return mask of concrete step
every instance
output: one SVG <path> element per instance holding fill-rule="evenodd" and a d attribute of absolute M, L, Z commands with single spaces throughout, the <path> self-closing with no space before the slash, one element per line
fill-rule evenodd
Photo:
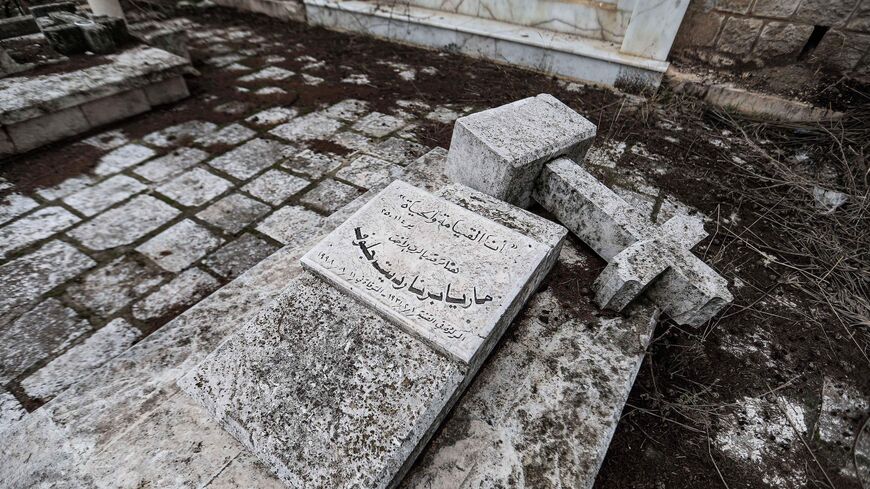
<path fill-rule="evenodd" d="M 525 26 L 472 16 L 405 5 L 391 7 L 368 1 L 305 0 L 306 15 L 309 23 L 337 30 L 362 33 L 386 39 L 439 49 L 454 50 L 466 55 L 519 66 L 553 75 L 609 86 L 658 86 L 670 63 L 621 53 L 619 43 L 594 39 L 573 34 Z"/>

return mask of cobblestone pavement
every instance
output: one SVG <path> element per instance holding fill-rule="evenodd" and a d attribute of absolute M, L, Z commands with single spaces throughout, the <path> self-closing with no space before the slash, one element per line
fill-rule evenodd
<path fill-rule="evenodd" d="M 375 111 L 366 101 L 348 99 L 305 113 L 283 104 L 256 110 L 241 100 L 221 100 L 215 108 L 227 122 L 222 125 L 192 116 L 134 139 L 125 125 L 64 145 L 70 153 L 86 149 L 97 161 L 89 170 L 24 195 L 10 181 L 0 181 L 8 196 L 0 201 L 0 430 L 21 418 L 193 305 L 282 246 L 299 244 L 317 233 L 324 218 L 428 151 L 409 130 L 424 117 L 447 125 L 464 112 L 460 107 L 429 106 L 414 100 L 397 101 L 389 113 Z M 293 79 L 315 87 L 325 81 L 315 74 L 321 65 L 315 58 L 299 58 L 306 68 L 297 72 L 276 65 L 291 56 L 259 55 L 263 47 L 276 44 L 241 28 L 212 28 L 184 20 L 194 49 L 212 53 L 202 77 L 237 74 L 237 93 L 250 93 L 245 83 L 255 81 L 266 100 L 284 91 L 281 85 Z M 361 74 L 327 83 L 356 84 L 366 76 Z M 188 104 L 217 98 L 206 90 Z M 233 53 L 225 52 L 225 40 L 235 41 Z"/>

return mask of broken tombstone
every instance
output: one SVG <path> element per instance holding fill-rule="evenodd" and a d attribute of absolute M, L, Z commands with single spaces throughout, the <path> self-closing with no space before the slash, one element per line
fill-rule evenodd
<path fill-rule="evenodd" d="M 679 215 L 658 227 L 648 224 L 638 211 L 579 165 L 597 131 L 593 124 L 550 95 L 543 94 L 460 118 L 455 124 L 448 160 L 448 174 L 453 180 L 495 197 L 526 207 L 535 200 L 609 263 L 595 284 L 597 301 L 600 306 L 620 311 L 643 292 L 677 323 L 697 326 L 713 317 L 733 299 L 727 288 L 727 281 L 689 250 L 706 236 L 701 220 Z"/>

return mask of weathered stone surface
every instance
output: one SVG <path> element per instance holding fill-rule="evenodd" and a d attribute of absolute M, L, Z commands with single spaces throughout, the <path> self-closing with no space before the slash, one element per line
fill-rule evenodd
<path fill-rule="evenodd" d="M 756 0 L 752 13 L 759 16 L 783 18 L 787 18 L 792 15 L 800 2 L 800 0 Z"/>
<path fill-rule="evenodd" d="M 263 80 L 282 80 L 294 75 L 294 72 L 278 67 L 268 67 L 256 72 L 239 78 L 238 81 L 243 82 L 247 82 Z"/>
<path fill-rule="evenodd" d="M 49 187 L 37 190 L 35 194 L 48 201 L 53 201 L 61 198 L 89 187 L 93 184 L 94 178 L 88 175 L 79 175 L 67 179 L 56 185 Z"/>
<path fill-rule="evenodd" d="M 364 101 L 353 99 L 346 99 L 331 106 L 322 112 L 325 115 L 346 122 L 353 122 L 359 119 L 361 115 L 365 113 L 368 109 L 368 103 Z"/>
<path fill-rule="evenodd" d="M 717 9 L 722 10 L 728 12 L 744 14 L 748 12 L 750 7 L 752 4 L 752 0 L 717 0 L 716 5 Z"/>
<path fill-rule="evenodd" d="M 154 150 L 138 144 L 127 144 L 113 150 L 102 157 L 94 170 L 94 173 L 101 176 L 113 174 L 140 163 L 155 155 Z"/>
<path fill-rule="evenodd" d="M 205 255 L 220 246 L 223 242 L 221 238 L 212 234 L 209 230 L 189 219 L 184 219 L 136 248 L 137 251 L 148 257 L 162 268 L 171 272 L 180 272 Z"/>
<path fill-rule="evenodd" d="M 124 257 L 120 257 L 91 272 L 84 277 L 81 282 L 70 285 L 66 290 L 68 295 L 80 306 L 86 308 L 103 317 L 108 317 L 113 314 L 158 285 L 167 276 L 163 273 L 145 266 L 132 259 Z"/>
<path fill-rule="evenodd" d="M 0 434 L 1 434 L 27 415 L 27 413 L 14 396 L 8 392 L 0 389 Z"/>
<path fill-rule="evenodd" d="M 825 0 L 803 0 L 795 13 L 794 18 L 815 25 L 823 25 L 839 27 L 843 26 L 860 0 L 839 0 L 835 1 Z"/>
<path fill-rule="evenodd" d="M 162 147 L 173 147 L 186 144 L 198 138 L 214 132 L 218 128 L 214 123 L 195 120 L 192 120 L 162 129 L 147 135 L 142 140 L 153 146 Z"/>
<path fill-rule="evenodd" d="M 300 202 L 311 206 L 326 213 L 331 213 L 342 207 L 360 195 L 361 191 L 350 185 L 330 179 L 325 179 L 314 188 L 303 195 Z"/>
<path fill-rule="evenodd" d="M 858 67 L 864 55 L 870 48 L 870 35 L 862 34 L 835 29 L 831 29 L 825 35 L 817 47 L 812 53 L 812 59 L 817 61 L 826 66 L 841 71 L 849 71 Z"/>
<path fill-rule="evenodd" d="M 448 152 L 443 148 L 438 147 L 430 151 L 413 162 L 405 169 L 405 173 L 402 178 L 409 183 L 432 192 L 437 190 L 451 182 L 446 173 L 447 159 Z"/>
<path fill-rule="evenodd" d="M 39 206 L 39 204 L 33 199 L 20 194 L 10 194 L 0 199 L 0 225 L 1 225 L 22 214 Z"/>
<path fill-rule="evenodd" d="M 122 206 L 111 209 L 72 230 L 68 234 L 88 248 L 94 250 L 105 250 L 132 243 L 176 217 L 181 212 L 149 195 L 140 195 Z"/>
<path fill-rule="evenodd" d="M 314 112 L 294 119 L 271 130 L 270 133 L 276 136 L 291 142 L 304 141 L 308 140 L 325 138 L 331 135 L 341 127 L 342 123 L 319 112 Z"/>
<path fill-rule="evenodd" d="M 134 173 L 152 182 L 161 182 L 172 176 L 180 173 L 194 166 L 208 158 L 209 156 L 207 152 L 194 148 L 183 147 L 178 148 L 167 154 L 153 160 L 134 170 Z"/>
<path fill-rule="evenodd" d="M 674 50 L 685 48 L 691 49 L 698 47 L 712 47 L 715 42 L 725 18 L 722 14 L 714 11 L 708 11 L 704 9 L 698 9 L 688 8 L 673 45 Z"/>
<path fill-rule="evenodd" d="M 353 126 L 353 129 L 374 137 L 383 137 L 400 129 L 407 124 L 405 121 L 396 117 L 378 112 L 373 112 L 358 120 Z"/>
<path fill-rule="evenodd" d="M 24 152 L 55 141 L 84 132 L 91 128 L 80 107 L 71 107 L 21 121 L 4 127 L 12 141 L 17 152 Z M 2 97 L 2 89 L 0 89 L 0 97 Z"/>
<path fill-rule="evenodd" d="M 863 0 L 856 10 L 852 14 L 849 22 L 847 26 L 849 29 L 866 32 L 870 32 L 870 2 Z M 870 437 L 870 433 L 866 436 Z M 869 437 L 867 441 L 870 441 Z"/>
<path fill-rule="evenodd" d="M 156 191 L 186 207 L 198 207 L 213 199 L 233 187 L 232 183 L 201 168 L 195 168 L 180 175 L 158 187 Z"/>
<path fill-rule="evenodd" d="M 85 139 L 80 142 L 88 144 L 98 149 L 108 151 L 119 147 L 128 143 L 129 141 L 127 137 L 122 130 L 114 129 L 116 130 L 110 130 Z"/>
<path fill-rule="evenodd" d="M 161 319 L 171 314 L 173 315 L 194 304 L 219 287 L 219 282 L 206 272 L 194 267 L 180 274 L 175 278 L 133 306 L 132 311 L 135 318 L 145 321 Z"/>
<path fill-rule="evenodd" d="M 286 122 L 298 115 L 298 110 L 294 108 L 278 107 L 274 107 L 269 109 L 264 110 L 245 119 L 245 121 L 251 124 L 262 127 L 274 126 L 275 125 Z"/>
<path fill-rule="evenodd" d="M 353 131 L 344 131 L 333 135 L 328 139 L 348 149 L 364 151 L 370 149 L 372 146 L 372 140 L 369 138 Z"/>
<path fill-rule="evenodd" d="M 80 221 L 78 217 L 61 207 L 47 207 L 34 212 L 2 227 L 2 233 L 0 233 L 0 259 L 16 250 L 51 236 L 58 232 L 63 230 Z"/>
<path fill-rule="evenodd" d="M 48 400 L 64 389 L 85 377 L 109 360 L 126 350 L 141 335 L 140 331 L 130 325 L 123 319 L 119 318 L 114 320 L 94 333 L 83 342 L 73 347 L 22 381 L 22 386 L 29 397 L 37 399 Z"/>
<path fill-rule="evenodd" d="M 301 206 L 286 206 L 277 210 L 258 224 L 256 230 L 268 236 L 285 245 L 298 246 L 321 233 L 323 220 L 321 216 Z"/>
<path fill-rule="evenodd" d="M 275 164 L 288 157 L 295 152 L 293 147 L 282 144 L 272 140 L 256 138 L 210 161 L 209 165 L 234 177 L 243 180 L 247 179 L 264 169 Z"/>
<path fill-rule="evenodd" d="M 773 58 L 786 55 L 797 55 L 806 43 L 813 30 L 813 26 L 801 24 L 794 24 L 786 22 L 769 22 L 763 29 L 755 46 L 753 52 L 755 55 L 764 59 Z"/>
<path fill-rule="evenodd" d="M 823 382 L 818 427 L 818 435 L 821 440 L 841 447 L 851 447 L 854 443 L 864 417 L 870 405 L 870 400 L 865 397 L 850 383 L 826 377 Z"/>
<path fill-rule="evenodd" d="M 5 124 L 11 124 L 52 113 L 90 101 L 144 85 L 165 76 L 180 75 L 189 65 L 189 61 L 162 50 L 145 46 L 133 48 L 117 54 L 106 56 L 111 62 L 76 71 L 66 72 L 30 77 L 10 77 L 0 80 L 0 120 Z"/>
<path fill-rule="evenodd" d="M 294 172 L 313 179 L 318 179 L 325 175 L 339 168 L 342 164 L 340 157 L 331 153 L 320 153 L 307 149 L 298 153 L 281 165 Z"/>
<path fill-rule="evenodd" d="M 44 301 L 8 325 L 0 329 L 0 384 L 4 384 L 13 379 L 38 362 L 53 354 L 66 348 L 78 337 L 88 331 L 91 327 L 87 320 L 81 318 L 72 310 L 56 299 L 51 298 Z"/>
<path fill-rule="evenodd" d="M 475 367 L 481 361 L 548 270 L 547 259 L 561 244 L 562 235 L 555 242 L 542 243 L 402 182 L 396 180 L 304 256 L 303 265 L 444 354 Z"/>
<path fill-rule="evenodd" d="M 726 21 L 718 40 L 717 49 L 723 52 L 735 55 L 745 55 L 749 53 L 762 28 L 764 21 L 760 19 L 730 17 Z"/>
<path fill-rule="evenodd" d="M 370 150 L 373 155 L 401 166 L 405 166 L 411 163 L 428 151 L 426 147 L 417 143 L 394 137 L 390 137 Z"/>
<path fill-rule="evenodd" d="M 347 181 L 363 188 L 372 188 L 380 184 L 388 183 L 402 176 L 403 172 L 401 167 L 388 161 L 369 155 L 362 155 L 353 160 L 350 165 L 343 168 L 336 173 L 336 177 Z"/>
<path fill-rule="evenodd" d="M 202 264 L 223 278 L 231 280 L 252 267 L 274 252 L 277 248 L 264 240 L 247 233 L 227 244 L 203 260 Z"/>
<path fill-rule="evenodd" d="M 194 143 L 205 147 L 213 145 L 237 145 L 254 137 L 256 132 L 246 127 L 239 124 L 231 124 L 213 133 L 197 138 Z"/>
<path fill-rule="evenodd" d="M 215 351 L 206 361 L 179 381 L 179 385 L 210 412 L 226 430 L 269 464 L 288 485 L 299 487 L 387 487 L 446 406 L 465 375 L 464 367 L 436 353 L 360 304 L 349 300 L 311 275 L 299 278 L 254 320 Z"/>
<path fill-rule="evenodd" d="M 250 182 L 242 188 L 242 190 L 257 198 L 275 206 L 279 205 L 308 186 L 310 182 L 302 178 L 294 176 L 279 170 L 269 170 Z"/>
<path fill-rule="evenodd" d="M 223 198 L 197 214 L 198 218 L 223 229 L 230 234 L 235 234 L 251 223 L 255 221 L 269 212 L 269 206 L 243 195 L 235 193 Z"/>
<path fill-rule="evenodd" d="M 63 202 L 88 217 L 95 215 L 111 206 L 145 190 L 147 187 L 138 181 L 125 175 L 116 175 L 96 185 L 82 190 L 64 198 Z"/>
<path fill-rule="evenodd" d="M 59 241 L 51 241 L 32 253 L 16 259 L 0 266 L 0 326 L 6 323 L 10 317 L 23 308 L 35 303 L 42 294 L 65 282 L 96 265 L 95 261 L 69 244 Z"/>
<path fill-rule="evenodd" d="M 447 165 L 448 175 L 455 181 L 519 206 L 524 207 L 529 205 L 533 183 L 545 163 L 557 157 L 566 155 L 577 161 L 581 161 L 597 131 L 593 124 L 550 95 L 543 94 L 460 118 L 455 123 Z"/>

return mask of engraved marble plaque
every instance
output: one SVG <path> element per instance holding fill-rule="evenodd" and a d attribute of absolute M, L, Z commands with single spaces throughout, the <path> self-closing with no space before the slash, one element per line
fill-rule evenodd
<path fill-rule="evenodd" d="M 395 181 L 376 196 L 301 258 L 303 266 L 367 305 L 392 322 L 448 356 L 467 364 L 474 363 L 480 353 L 486 354 L 526 298 L 528 283 L 539 278 L 544 262 L 552 248 L 482 216 L 400 181 Z"/>

